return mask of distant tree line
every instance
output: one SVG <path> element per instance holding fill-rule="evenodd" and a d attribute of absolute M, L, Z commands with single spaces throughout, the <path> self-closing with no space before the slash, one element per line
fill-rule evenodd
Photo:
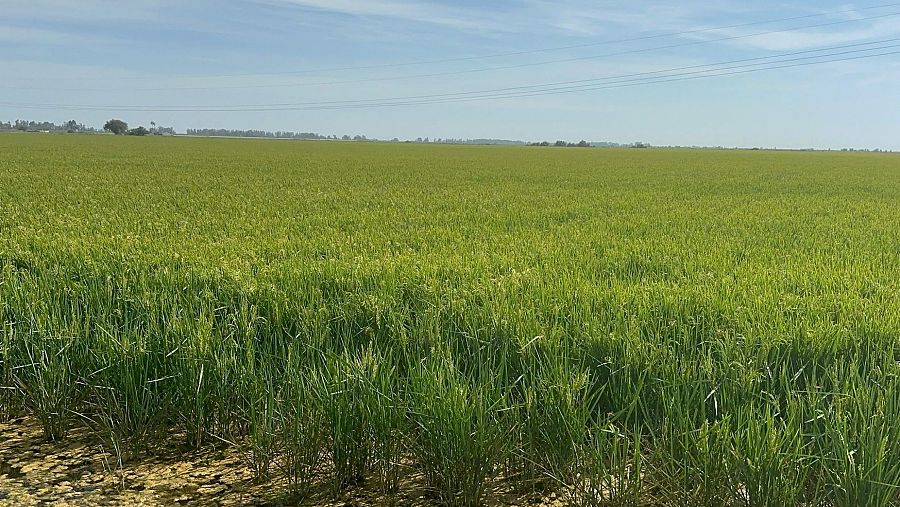
<path fill-rule="evenodd" d="M 60 124 L 46 121 L 16 120 L 12 122 L 0 121 L 0 131 L 7 130 L 29 132 L 56 132 L 79 133 L 97 133 L 101 131 L 93 127 L 89 127 L 75 120 L 70 120 Z M 151 122 L 151 127 L 148 129 L 142 126 L 130 130 L 127 123 L 118 119 L 112 119 L 107 121 L 102 130 L 118 135 L 175 135 L 175 130 L 171 127 L 158 126 L 155 122 Z"/>
<path fill-rule="evenodd" d="M 373 141 L 380 140 L 363 135 L 327 135 L 311 132 L 278 131 L 204 128 L 191 128 L 186 130 L 187 135 L 211 137 L 234 137 L 311 140 Z M 464 139 L 460 138 L 438 138 L 420 137 L 403 141 L 395 137 L 390 142 L 433 144 L 502 145 L 524 145 L 546 147 L 616 147 L 649 148 L 650 144 L 642 142 L 623 144 L 608 142 L 590 142 L 583 140 L 576 142 L 559 141 L 553 142 L 546 141 L 527 143 L 523 141 L 503 139 L 485 138 Z M 73 120 L 60 124 L 44 121 L 40 122 L 20 120 L 13 122 L 0 122 L 0 130 L 14 130 L 38 132 L 101 132 L 96 129 Z M 120 135 L 143 136 L 150 135 L 176 135 L 175 128 L 160 126 L 151 120 L 149 129 L 142 126 L 132 128 L 122 119 L 111 119 L 104 124 L 102 131 Z"/>
<path fill-rule="evenodd" d="M 406 142 L 441 144 L 460 144 L 483 145 L 523 145 L 526 144 L 522 141 L 502 139 L 482 138 L 471 139 L 439 138 L 431 139 L 427 137 L 423 138 L 419 137 L 414 141 L 408 141 Z M 394 142 L 398 141 L 395 137 Z"/>
<path fill-rule="evenodd" d="M 595 148 L 599 147 L 608 148 L 620 147 L 639 148 L 651 148 L 650 144 L 642 142 L 636 142 L 628 145 L 609 142 L 590 142 L 583 140 L 576 143 L 559 140 L 553 143 L 546 141 L 529 143 L 528 146 L 551 147 L 569 147 L 586 148 L 591 147 Z"/>
<path fill-rule="evenodd" d="M 592 147 L 591 143 L 584 140 L 582 140 L 577 143 L 568 142 L 564 141 L 557 141 L 552 144 L 546 141 L 540 142 L 530 143 L 530 146 L 543 146 L 566 147 Z"/>
<path fill-rule="evenodd" d="M 330 139 L 335 140 L 340 139 L 334 135 L 330 136 L 309 132 L 274 131 L 252 130 L 224 129 L 211 129 L 209 128 L 197 129 L 190 128 L 185 132 L 189 135 L 219 137 L 241 137 L 264 138 L 293 139 L 320 140 L 325 140 Z M 351 136 L 342 136 L 346 140 L 351 140 Z M 365 139 L 365 136 L 357 136 L 358 140 Z"/>
<path fill-rule="evenodd" d="M 340 136 L 334 135 L 324 135 L 316 133 L 306 132 L 278 131 L 228 129 L 212 129 L 208 128 L 200 129 L 191 128 L 185 131 L 189 135 L 215 137 L 239 137 L 287 139 L 324 140 L 360 141 L 379 141 L 375 138 L 369 138 L 364 135 L 344 135 Z M 439 138 L 419 137 L 413 140 L 402 141 L 396 137 L 388 141 L 393 142 L 441 144 L 524 145 L 523 141 L 500 139 L 487 139 L 483 138 L 471 139 Z"/>
<path fill-rule="evenodd" d="M 74 120 L 70 120 L 61 124 L 45 121 L 21 120 L 20 119 L 13 122 L 0 122 L 0 130 L 12 130 L 28 132 L 68 132 L 72 133 L 79 132 L 97 132 L 94 128 L 85 126 L 84 124 Z"/>

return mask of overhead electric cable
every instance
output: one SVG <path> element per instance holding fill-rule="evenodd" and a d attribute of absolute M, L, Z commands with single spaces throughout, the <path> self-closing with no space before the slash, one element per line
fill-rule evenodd
<path fill-rule="evenodd" d="M 504 99 L 545 95 L 552 95 L 644 85 L 741 74 L 770 70 L 791 68 L 855 60 L 900 54 L 900 50 L 838 58 L 830 57 L 863 51 L 879 51 L 900 46 L 898 44 L 888 46 L 784 60 L 777 62 L 767 62 L 749 65 L 757 67 L 734 70 L 748 65 L 712 69 L 660 76 L 631 79 L 617 82 L 516 92 L 418 100 L 405 98 L 387 99 L 381 102 L 332 104 L 324 103 L 283 107 L 224 108 L 216 109 L 174 108 L 138 108 L 132 109 L 114 106 L 83 106 L 19 104 L 2 102 L 0 105 L 33 109 L 94 110 L 108 110 L 146 112 L 232 112 L 351 109 L 434 104 Z M 796 63 L 797 60 L 806 60 L 820 58 L 816 61 Z"/>
<path fill-rule="evenodd" d="M 506 57 L 599 46 L 687 35 L 731 29 L 827 16 L 839 14 L 851 14 L 863 11 L 867 11 L 900 6 L 899 2 L 847 9 L 803 15 L 741 23 L 709 28 L 701 28 L 626 38 L 607 40 L 595 42 L 507 52 L 462 57 L 394 63 L 313 69 L 264 74 L 268 75 L 284 75 L 357 70 L 424 65 L 440 63 L 448 63 Z M 255 76 L 260 74 L 225 74 L 212 77 L 238 77 Z"/>
<path fill-rule="evenodd" d="M 406 102 L 414 100 L 445 99 L 474 96 L 502 96 L 515 93 L 573 88 L 596 85 L 615 81 L 664 77 L 659 75 L 678 73 L 696 73 L 718 71 L 722 70 L 838 56 L 855 53 L 878 51 L 899 47 L 900 44 L 887 44 L 900 41 L 900 37 L 867 42 L 840 45 L 823 48 L 790 52 L 773 55 L 662 69 L 658 70 L 586 79 L 573 80 L 458 92 L 364 99 L 350 99 L 344 100 L 254 104 L 153 106 L 143 105 L 121 105 L 117 106 L 72 104 L 44 103 L 30 105 L 51 108 L 117 109 L 133 111 L 195 110 L 199 112 L 210 110 L 244 110 L 250 108 L 262 108 L 273 109 L 286 107 L 360 105 L 375 103 Z M 797 58 L 784 59 L 798 55 L 811 55 Z"/>
<path fill-rule="evenodd" d="M 466 61 L 522 55 L 615 44 L 645 40 L 712 32 L 737 28 L 840 14 L 847 14 L 900 6 L 900 2 L 865 7 L 736 24 L 717 27 L 696 29 L 574 45 L 473 56 L 399 63 L 300 70 L 274 73 L 255 73 L 182 76 L 173 75 L 166 78 L 195 79 L 213 79 L 220 78 L 278 76 L 354 70 L 364 70 Z M 263 88 L 307 86 L 318 86 L 435 77 L 537 66 L 601 58 L 733 40 L 811 28 L 818 28 L 898 16 L 900 13 L 889 13 L 784 29 L 713 39 L 612 53 L 526 63 L 513 65 L 414 75 L 309 83 L 218 86 L 139 88 L 134 90 L 150 91 Z M 130 77 L 117 80 L 146 80 L 141 77 Z M 106 89 L 82 88 L 77 90 L 89 91 Z M 81 80 L 102 79 L 107 82 L 109 78 L 85 78 Z M 67 76 L 68 82 L 73 79 Z M 28 87 L 31 91 L 36 88 Z"/>

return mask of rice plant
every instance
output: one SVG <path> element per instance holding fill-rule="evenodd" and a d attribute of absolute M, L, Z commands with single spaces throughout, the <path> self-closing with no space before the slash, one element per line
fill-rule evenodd
<path fill-rule="evenodd" d="M 296 356 L 291 355 L 288 360 L 284 386 L 280 391 L 280 402 L 278 423 L 279 427 L 278 431 L 280 456 L 280 468 L 289 485 L 291 494 L 301 500 L 307 495 L 323 469 L 328 445 L 328 433 L 322 401 L 317 394 L 325 390 L 325 386 L 320 385 L 322 378 L 317 371 L 308 369 L 295 362 Z"/>
<path fill-rule="evenodd" d="M 300 498 L 328 484 L 336 496 L 367 488 L 395 500 L 425 481 L 431 501 L 449 505 L 491 504 L 494 494 L 555 494 L 576 505 L 896 505 L 900 500 L 900 365 L 899 160 L 895 154 L 687 150 L 546 150 L 504 147 L 242 141 L 215 139 L 0 135 L 0 413 L 39 420 L 48 439 L 61 440 L 76 426 L 87 427 L 118 452 L 121 463 L 144 456 L 177 439 L 193 446 L 230 445 L 242 450 L 255 477 Z"/>
<path fill-rule="evenodd" d="M 440 353 L 428 359 L 413 372 L 411 380 L 411 412 L 416 435 L 412 454 L 422 468 L 435 495 L 444 503 L 449 505 L 472 506 L 480 504 L 488 481 L 493 475 L 498 464 L 504 460 L 509 449 L 510 428 L 505 416 L 505 396 L 487 383 L 471 384 L 459 373 L 450 357 Z"/>

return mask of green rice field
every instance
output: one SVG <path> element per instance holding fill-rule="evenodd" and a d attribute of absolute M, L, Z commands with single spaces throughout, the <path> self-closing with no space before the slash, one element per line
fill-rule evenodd
<path fill-rule="evenodd" d="M 314 487 L 370 489 L 391 496 L 409 487 L 405 478 L 421 474 L 434 504 L 469 507 L 490 502 L 496 483 L 516 492 L 553 492 L 568 505 L 900 506 L 900 154 L 870 153 L 545 148 L 67 135 L 0 134 L 0 417 L 33 416 L 49 440 L 65 440 L 73 428 L 88 428 L 115 449 L 121 464 L 148 455 L 175 439 L 191 446 L 224 445 L 239 447 L 255 475 L 299 501 Z"/>

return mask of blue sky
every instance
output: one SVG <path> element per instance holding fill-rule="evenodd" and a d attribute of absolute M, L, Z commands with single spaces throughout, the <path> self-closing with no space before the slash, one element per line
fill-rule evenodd
<path fill-rule="evenodd" d="M 845 146 L 900 149 L 900 54 L 702 79 L 487 100 L 418 103 L 375 108 L 319 107 L 322 103 L 461 93 L 628 75 L 723 62 L 843 47 L 843 51 L 900 44 L 900 5 L 880 7 L 890 0 L 855 3 L 821 1 L 783 2 L 767 0 L 592 2 L 584 0 L 499 0 L 494 2 L 421 0 L 271 0 L 122 1 L 0 0 L 0 119 L 77 120 L 98 126 L 111 117 L 121 117 L 133 125 L 155 123 L 183 129 L 208 127 L 306 131 L 388 138 L 430 137 L 644 141 L 656 144 L 839 148 Z M 801 16 L 796 20 L 720 29 L 724 26 Z M 271 109 L 264 111 L 197 111 L 199 105 L 235 109 Z M 271 108 L 271 104 L 318 104 L 312 109 Z M 63 110 L 56 106 L 92 106 L 86 110 Z M 132 111 L 126 109 L 186 109 L 182 111 Z"/>

